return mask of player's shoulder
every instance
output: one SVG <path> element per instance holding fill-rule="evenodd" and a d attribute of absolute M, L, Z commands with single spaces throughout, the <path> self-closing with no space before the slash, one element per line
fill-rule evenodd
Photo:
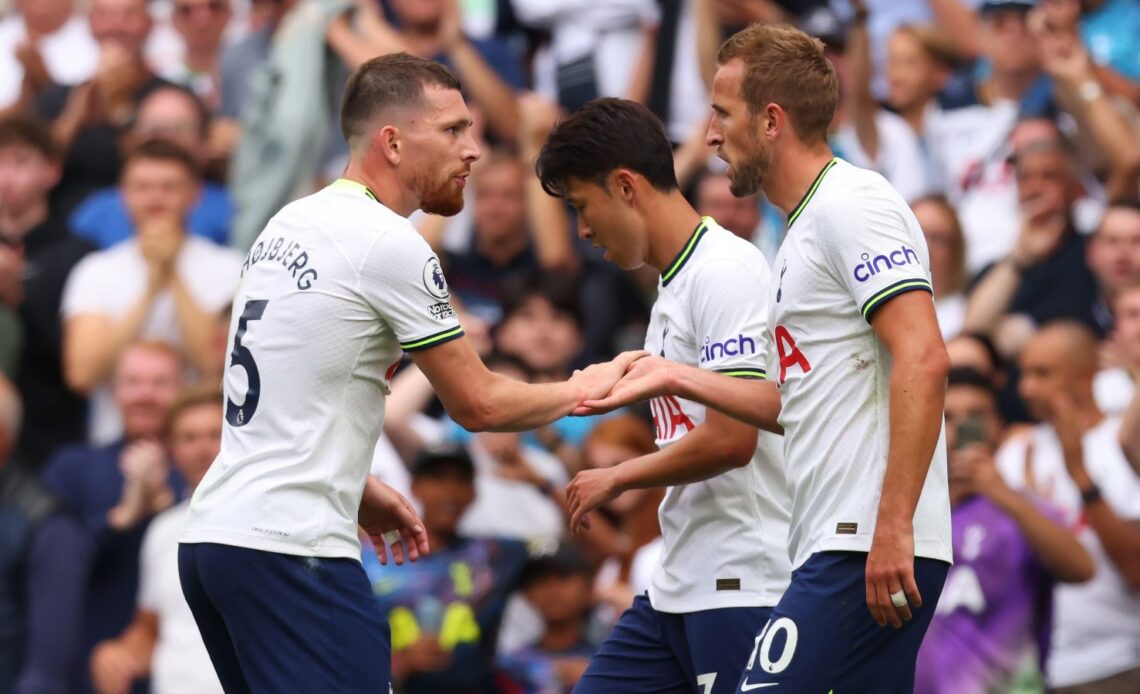
<path fill-rule="evenodd" d="M 310 225 L 329 234 L 364 232 L 368 232 L 367 239 L 390 233 L 418 235 L 408 219 L 398 214 L 380 202 L 363 186 L 341 179 L 316 192 L 287 205 L 275 216 L 274 220 L 284 225 L 303 224 Z"/>
<path fill-rule="evenodd" d="M 705 228 L 704 235 L 695 251 L 690 271 L 693 277 L 709 278 L 718 277 L 726 274 L 729 278 L 743 274 L 765 276 L 768 272 L 768 263 L 762 252 L 750 241 L 743 239 L 722 227 L 711 217 L 704 217 L 702 221 Z"/>
<path fill-rule="evenodd" d="M 836 164 L 825 176 L 809 201 L 810 214 L 805 215 L 811 220 L 806 226 L 811 226 L 824 233 L 835 232 L 849 233 L 852 227 L 870 223 L 884 215 L 895 215 L 905 218 L 911 213 L 906 202 L 885 177 L 874 171 L 855 166 L 842 160 L 836 159 Z"/>

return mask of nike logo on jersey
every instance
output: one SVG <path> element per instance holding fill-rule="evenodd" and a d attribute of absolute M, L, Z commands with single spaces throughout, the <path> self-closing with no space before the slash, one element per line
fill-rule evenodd
<path fill-rule="evenodd" d="M 750 683 L 745 680 L 741 684 L 740 691 L 745 692 L 751 691 L 762 688 L 778 686 L 779 683 Z"/>

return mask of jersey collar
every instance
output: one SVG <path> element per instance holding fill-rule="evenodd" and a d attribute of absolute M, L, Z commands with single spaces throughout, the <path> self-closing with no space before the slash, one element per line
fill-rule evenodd
<path fill-rule="evenodd" d="M 345 178 L 338 178 L 327 187 L 334 189 L 349 190 L 362 193 L 373 201 L 380 202 L 371 189 L 359 182 Z"/>
<path fill-rule="evenodd" d="M 673 260 L 662 273 L 661 277 L 663 286 L 667 286 L 672 279 L 676 276 L 692 255 L 698 243 L 707 231 L 707 222 L 712 220 L 706 216 L 701 218 L 701 220 L 696 227 L 685 245 L 681 251 Z"/>
<path fill-rule="evenodd" d="M 820 171 L 803 197 L 788 216 L 787 228 L 790 228 L 808 204 L 821 183 L 826 174 L 837 164 L 838 159 L 833 157 Z"/>

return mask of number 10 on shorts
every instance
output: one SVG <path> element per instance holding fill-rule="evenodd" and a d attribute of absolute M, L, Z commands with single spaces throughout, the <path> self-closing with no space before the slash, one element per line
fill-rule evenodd
<path fill-rule="evenodd" d="M 759 656 L 761 670 L 767 673 L 776 674 L 783 672 L 790 664 L 798 643 L 798 629 L 795 623 L 788 617 L 781 617 L 774 620 L 769 619 L 765 626 L 755 638 L 755 644 L 746 669 L 748 672 L 753 669 Z M 771 658 L 771 649 L 777 634 L 782 631 L 786 633 L 786 638 L 782 651 L 774 662 Z"/>

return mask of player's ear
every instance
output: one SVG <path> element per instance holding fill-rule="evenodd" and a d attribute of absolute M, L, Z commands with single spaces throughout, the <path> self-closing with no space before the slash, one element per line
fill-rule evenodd
<path fill-rule="evenodd" d="M 634 174 L 627 169 L 616 169 L 611 176 L 611 181 L 615 194 L 622 200 L 628 203 L 632 202 L 634 195 Z"/>
<path fill-rule="evenodd" d="M 373 138 L 373 146 L 377 148 L 391 165 L 398 166 L 402 158 L 402 150 L 403 146 L 401 134 L 398 128 L 392 125 L 386 125 L 374 133 Z"/>
<path fill-rule="evenodd" d="M 770 141 L 774 141 L 788 124 L 787 119 L 787 114 L 782 107 L 774 103 L 769 103 L 766 107 L 764 113 L 765 122 L 763 131 L 766 139 Z"/>

